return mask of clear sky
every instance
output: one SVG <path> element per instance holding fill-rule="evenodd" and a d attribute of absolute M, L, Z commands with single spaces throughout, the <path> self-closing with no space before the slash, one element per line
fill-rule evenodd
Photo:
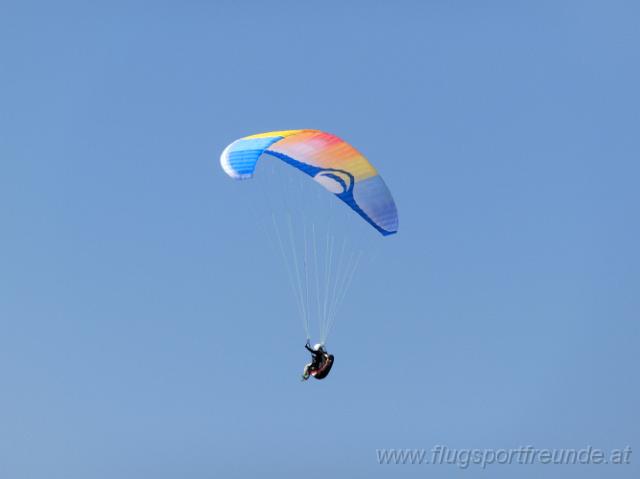
<path fill-rule="evenodd" d="M 638 477 L 639 449 L 629 465 L 471 467 L 463 471 L 454 465 L 393 466 L 377 464 L 376 448 L 511 448 L 530 445 L 539 448 L 640 448 L 639 380 L 640 245 L 640 144 L 640 6 L 634 1 L 318 1 L 42 2 L 0 1 L 0 477 L 8 479 L 248 478 L 557 477 Z M 327 380 L 300 383 L 304 336 L 283 271 L 272 259 L 265 238 L 238 202 L 238 188 L 218 167 L 219 153 L 230 141 L 253 132 L 313 127 L 340 135 L 362 150 L 380 170 L 394 194 L 400 213 L 400 234 L 387 239 L 378 260 L 355 281 L 330 344 L 337 363 Z"/>

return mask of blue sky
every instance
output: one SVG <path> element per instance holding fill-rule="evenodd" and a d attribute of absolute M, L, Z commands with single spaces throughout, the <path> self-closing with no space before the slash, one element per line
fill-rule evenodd
<path fill-rule="evenodd" d="M 640 7 L 633 1 L 440 2 L 56 2 L 2 1 L 0 8 L 0 476 L 12 479 L 278 477 L 514 477 L 638 477 L 637 457 L 631 465 L 458 467 L 454 465 L 382 466 L 376 463 L 376 448 L 510 448 L 529 445 L 541 448 L 638 448 L 640 427 L 638 368 L 640 289 L 639 163 Z M 318 128 L 338 134 L 362 150 L 380 170 L 396 198 L 401 218 L 399 235 L 387 239 L 378 260 L 356 279 L 331 342 L 337 364 L 327 381 L 298 382 L 306 356 L 293 298 L 261 232 L 240 204 L 236 186 L 218 167 L 219 152 L 232 140 L 251 133 L 288 128 Z"/>

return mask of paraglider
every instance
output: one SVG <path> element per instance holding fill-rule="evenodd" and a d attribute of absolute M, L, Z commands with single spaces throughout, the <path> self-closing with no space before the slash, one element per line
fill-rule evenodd
<path fill-rule="evenodd" d="M 326 351 L 323 344 L 318 343 L 311 348 L 308 340 L 304 347 L 312 354 L 312 361 L 305 366 L 303 371 L 302 380 L 306 381 L 311 375 L 317 379 L 324 379 L 329 373 L 332 367 L 334 360 L 334 356 Z"/>
<path fill-rule="evenodd" d="M 334 135 L 318 130 L 302 129 L 269 132 L 248 136 L 235 141 L 226 147 L 220 157 L 221 166 L 227 175 L 236 180 L 252 179 L 260 159 L 267 159 L 271 165 L 282 164 L 287 173 L 297 176 L 283 181 L 284 172 L 271 175 L 279 185 L 265 189 L 265 201 L 255 201 L 257 208 L 267 208 L 267 212 L 257 216 L 257 220 L 274 231 L 268 235 L 281 255 L 306 333 L 307 341 L 306 347 L 314 358 L 304 369 L 303 380 L 313 376 L 318 380 L 327 376 L 333 364 L 333 356 L 327 352 L 324 345 L 338 315 L 338 307 L 346 296 L 364 252 L 365 236 L 373 236 L 362 230 L 360 224 L 367 224 L 385 238 L 398 232 L 398 217 L 395 203 L 387 186 L 377 171 L 361 153 L 348 143 Z M 320 340 L 314 349 L 310 347 L 310 323 L 313 318 L 317 319 Z M 344 213 L 350 210 L 334 205 L 334 196 L 358 215 Z M 314 190 L 305 196 L 303 190 L 319 184 L 325 193 Z M 314 199 L 325 202 L 314 210 Z M 315 181 L 310 182 L 300 179 L 305 175 Z M 338 220 L 344 216 L 344 223 L 340 226 Z M 364 223 L 355 220 L 359 216 Z"/>

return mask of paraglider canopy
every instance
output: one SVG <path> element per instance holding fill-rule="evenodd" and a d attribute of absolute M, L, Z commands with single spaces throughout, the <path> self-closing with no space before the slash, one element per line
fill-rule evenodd
<path fill-rule="evenodd" d="M 396 206 L 390 192 L 382 178 L 366 158 L 351 145 L 334 135 L 318 130 L 285 130 L 265 133 L 244 137 L 227 146 L 221 156 L 221 166 L 229 176 L 235 179 L 247 179 L 252 177 L 257 163 L 262 155 L 271 155 L 307 174 L 327 190 L 338 197 L 384 236 L 396 233 L 398 229 L 398 219 Z"/>

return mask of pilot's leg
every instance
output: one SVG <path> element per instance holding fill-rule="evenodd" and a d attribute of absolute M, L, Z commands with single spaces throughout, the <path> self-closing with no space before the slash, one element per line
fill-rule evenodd
<path fill-rule="evenodd" d="M 309 370 L 311 366 L 311 363 L 307 364 L 306 364 L 303 371 L 302 379 L 303 381 L 308 379 L 310 375 Z"/>

